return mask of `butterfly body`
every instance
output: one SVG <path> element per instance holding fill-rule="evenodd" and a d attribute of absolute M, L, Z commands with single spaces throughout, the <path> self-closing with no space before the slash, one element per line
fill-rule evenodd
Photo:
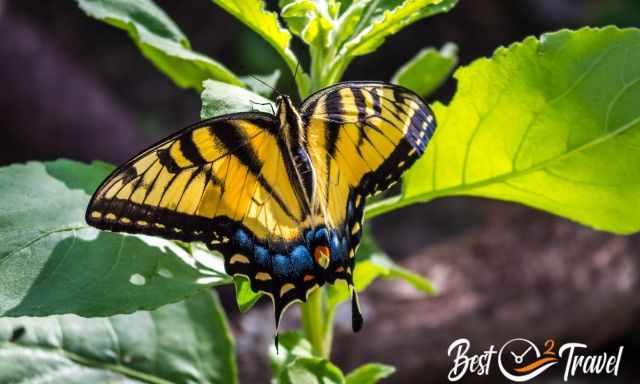
<path fill-rule="evenodd" d="M 248 278 L 253 290 L 265 293 L 273 299 L 277 325 L 285 308 L 294 301 L 306 301 L 310 292 L 326 283 L 344 280 L 352 287 L 356 251 L 362 235 L 364 204 L 367 196 L 387 188 L 422 154 L 435 129 L 435 121 L 431 112 L 418 96 L 403 88 L 376 82 L 338 83 L 309 97 L 298 110 L 287 96 L 278 97 L 276 115 L 258 112 L 230 114 L 203 121 L 187 128 L 154 145 L 119 168 L 98 188 L 87 209 L 86 219 L 89 224 L 107 230 L 147 234 L 186 241 L 200 241 L 224 255 L 226 272 Z M 353 330 L 358 330 L 362 323 L 353 287 Z"/>

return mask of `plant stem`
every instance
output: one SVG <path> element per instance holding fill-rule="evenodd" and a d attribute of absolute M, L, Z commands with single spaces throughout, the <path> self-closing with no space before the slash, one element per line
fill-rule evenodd
<path fill-rule="evenodd" d="M 327 358 L 330 357 L 332 349 L 334 330 L 334 318 L 336 307 L 332 306 L 325 310 L 325 316 L 324 323 L 325 327 L 324 332 L 324 344 L 323 344 L 326 355 L 327 353 Z"/>
<path fill-rule="evenodd" d="M 311 343 L 314 355 L 325 358 L 328 357 L 328 353 L 325 348 L 324 337 L 324 333 L 325 327 L 323 323 L 323 293 L 321 288 L 318 288 L 311 293 L 308 298 L 306 303 L 302 304 L 301 309 L 303 328 L 305 338 Z"/>

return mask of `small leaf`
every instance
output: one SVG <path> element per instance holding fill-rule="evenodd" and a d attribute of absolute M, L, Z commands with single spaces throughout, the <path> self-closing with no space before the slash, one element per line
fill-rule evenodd
<path fill-rule="evenodd" d="M 289 364 L 301 357 L 313 357 L 312 347 L 308 340 L 306 340 L 300 332 L 284 332 L 279 334 L 279 345 L 277 351 L 274 344 L 269 348 L 270 364 L 273 378 L 279 377 Z"/>
<path fill-rule="evenodd" d="M 171 78 L 178 86 L 186 88 L 202 89 L 202 82 L 207 79 L 213 79 L 223 82 L 243 86 L 242 82 L 230 71 L 221 64 L 210 58 L 192 50 L 187 39 L 171 19 L 158 7 L 150 0 L 139 0 L 134 2 L 123 0 L 76 0 L 79 6 L 87 15 L 127 31 L 142 53 L 161 71 Z"/>
<path fill-rule="evenodd" d="M 276 69 L 271 74 L 265 75 L 242 76 L 241 79 L 252 91 L 264 97 L 268 98 L 275 92 L 273 91 L 277 89 L 276 86 L 281 74 L 280 70 Z"/>
<path fill-rule="evenodd" d="M 329 39 L 330 33 L 334 26 L 333 18 L 332 18 L 329 4 L 325 1 L 297 0 L 291 2 L 282 8 L 281 14 L 287 23 L 293 33 L 301 37 L 303 41 L 309 45 L 315 46 L 318 48 L 326 48 L 332 43 Z"/>
<path fill-rule="evenodd" d="M 449 106 L 438 105 L 434 108 L 439 125 L 426 153 L 405 176 L 403 195 L 399 198 L 370 205 L 367 213 L 369 217 L 402 206 L 443 196 L 464 195 L 486 197 L 518 202 L 562 216 L 599 229 L 624 234 L 640 230 L 640 119 L 640 66 L 629 64 L 640 62 L 640 30 L 610 27 L 602 29 L 585 28 L 577 31 L 565 30 L 544 35 L 539 39 L 531 37 L 509 47 L 498 49 L 492 58 L 479 60 L 457 71 L 458 91 Z"/>
<path fill-rule="evenodd" d="M 219 270 L 213 270 L 197 261 L 186 251 L 172 242 L 157 238 L 101 232 L 84 224 L 84 215 L 89 199 L 88 191 L 93 191 L 111 168 L 101 163 L 90 165 L 64 160 L 54 162 L 7 166 L 0 169 L 0 316 L 44 316 L 54 314 L 73 313 L 84 316 L 104 316 L 121 313 L 127 313 L 140 309 L 151 309 L 189 297 L 206 285 L 230 282 L 230 278 Z"/>
<path fill-rule="evenodd" d="M 365 15 L 360 20 L 355 35 L 342 46 L 339 56 L 350 57 L 367 54 L 377 49 L 384 41 L 386 37 L 395 33 L 414 22 L 439 13 L 446 12 L 455 6 L 458 0 L 404 0 L 399 5 L 397 1 L 389 2 L 373 1 L 365 11 Z"/>
<path fill-rule="evenodd" d="M 236 294 L 236 300 L 238 307 L 241 312 L 245 312 L 252 308 L 262 295 L 262 294 L 258 292 L 254 292 L 251 288 L 250 283 L 248 279 L 240 276 L 236 276 L 238 277 L 234 277 L 234 282 Z"/>
<path fill-rule="evenodd" d="M 377 383 L 381 380 L 390 376 L 395 372 L 395 368 L 391 366 L 378 363 L 368 363 L 357 368 L 346 376 L 346 384 L 373 384 Z"/>
<path fill-rule="evenodd" d="M 282 384 L 295 384 L 299 383 L 320 384 L 335 384 L 344 383 L 344 377 L 340 369 L 327 360 L 312 356 L 312 347 L 308 341 L 298 332 L 286 332 L 279 335 L 279 348 L 277 353 L 274 345 L 270 350 L 270 358 L 272 371 L 272 375 L 275 383 Z"/>
<path fill-rule="evenodd" d="M 297 58 L 290 48 L 291 35 L 287 29 L 283 28 L 280 24 L 276 13 L 265 10 L 265 2 L 261 0 L 211 0 L 216 4 L 235 17 L 261 36 L 274 47 L 274 48 L 282 57 L 293 74 L 297 69 L 298 72 L 295 79 L 298 85 L 298 89 L 305 93 L 308 87 L 309 77 L 302 71 L 298 69 L 299 64 Z"/>
<path fill-rule="evenodd" d="M 433 48 L 424 49 L 402 67 L 395 74 L 391 82 L 403 86 L 412 90 L 422 97 L 426 97 L 431 94 L 445 82 L 458 62 L 457 47 L 454 43 L 448 43 L 439 51 Z"/>
<path fill-rule="evenodd" d="M 275 109 L 275 104 L 271 101 L 246 89 L 227 84 L 212 80 L 208 80 L 204 82 L 204 90 L 201 95 L 202 103 L 201 118 L 205 119 L 230 113 L 241 112 L 260 111 L 268 113 L 274 113 Z"/>
<path fill-rule="evenodd" d="M 339 46 L 346 40 L 353 35 L 362 18 L 365 11 L 369 7 L 373 0 L 363 0 L 349 5 L 346 9 L 346 11 L 341 14 L 337 21 L 332 42 L 334 45 Z"/>
<path fill-rule="evenodd" d="M 234 344 L 223 310 L 216 296 L 209 292 L 200 292 L 184 302 L 164 306 L 154 311 L 90 319 L 69 315 L 40 318 L 0 318 L 0 383 L 31 382 L 96 383 L 100 382 L 127 383 L 235 383 L 237 374 L 234 352 Z M 23 329 L 21 337 L 12 338 L 17 329 Z"/>
<path fill-rule="evenodd" d="M 346 382 L 340 369 L 333 364 L 328 360 L 316 357 L 302 357 L 297 359 L 290 363 L 281 374 L 279 378 L 279 383 L 288 384 L 296 384 L 300 383 L 311 384 L 342 384 Z"/>

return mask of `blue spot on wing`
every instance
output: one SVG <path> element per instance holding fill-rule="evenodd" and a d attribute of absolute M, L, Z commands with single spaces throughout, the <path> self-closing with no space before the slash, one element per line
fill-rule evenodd
<path fill-rule="evenodd" d="M 306 271 L 312 270 L 314 265 L 311 255 L 307 247 L 303 245 L 298 245 L 288 255 L 280 254 L 274 255 L 272 261 L 273 269 L 275 276 L 281 279 L 290 280 L 298 278 Z"/>
<path fill-rule="evenodd" d="M 318 241 L 328 241 L 329 237 L 328 232 L 326 228 L 321 228 L 315 231 L 315 240 Z"/>
<path fill-rule="evenodd" d="M 341 241 L 337 234 L 333 233 L 330 244 L 331 253 L 331 257 L 333 262 L 339 262 L 345 259 L 346 251 L 346 240 L 344 239 Z"/>
<path fill-rule="evenodd" d="M 291 261 L 293 265 L 293 271 L 297 278 L 306 270 L 313 269 L 313 261 L 310 253 L 308 249 L 304 246 L 300 245 L 295 248 L 291 253 Z"/>
<path fill-rule="evenodd" d="M 277 277 L 281 279 L 285 279 L 291 276 L 292 269 L 292 265 L 289 257 L 281 254 L 276 254 L 273 258 L 273 269 L 274 273 Z"/>
<path fill-rule="evenodd" d="M 252 248 L 253 242 L 246 232 L 242 229 L 238 229 L 234 235 L 234 239 L 237 245 L 244 250 L 249 250 Z"/>
<path fill-rule="evenodd" d="M 256 246 L 254 252 L 256 262 L 261 268 L 268 269 L 270 268 L 271 262 L 269 251 L 264 247 L 257 245 Z"/>

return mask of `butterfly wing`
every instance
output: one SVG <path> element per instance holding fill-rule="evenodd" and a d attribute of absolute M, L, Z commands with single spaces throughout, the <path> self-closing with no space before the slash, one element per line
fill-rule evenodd
<path fill-rule="evenodd" d="M 390 84 L 377 82 L 347 82 L 337 84 L 318 92 L 307 99 L 301 109 L 301 116 L 307 127 L 307 147 L 317 173 L 324 176 L 318 179 L 325 180 L 326 200 L 331 201 L 331 185 L 337 184 L 338 173 L 345 178 L 345 186 L 355 190 L 359 195 L 366 196 L 386 189 L 397 181 L 404 170 L 408 169 L 423 152 L 427 144 L 435 131 L 435 118 L 431 111 L 417 95 L 408 89 Z M 336 191 L 333 195 L 345 195 Z"/>
<path fill-rule="evenodd" d="M 278 123 L 272 115 L 257 113 L 244 113 L 223 116 L 195 124 L 156 144 L 135 157 L 112 173 L 95 192 L 87 209 L 86 221 L 96 227 L 108 230 L 147 234 L 186 241 L 202 241 L 211 249 L 220 251 L 225 257 L 226 271 L 232 275 L 242 275 L 249 278 L 253 289 L 270 295 L 274 301 L 278 320 L 282 310 L 293 300 L 306 298 L 307 292 L 316 282 L 307 277 L 316 273 L 303 231 L 302 221 L 304 214 L 290 179 L 290 165 L 284 158 L 278 130 Z"/>
<path fill-rule="evenodd" d="M 187 128 L 147 149 L 112 173 L 95 192 L 87 210 L 86 220 L 90 224 L 102 229 L 155 235 L 188 241 L 202 241 L 213 248 L 229 240 L 229 225 L 242 224 L 256 236 L 276 240 L 289 240 L 300 235 L 296 228 L 303 214 L 287 177 L 285 164 L 277 145 L 277 122 L 268 114 L 247 113 L 230 115 L 201 122 Z"/>
<path fill-rule="evenodd" d="M 349 258 L 346 279 L 351 286 L 351 273 L 355 266 L 355 253 L 360 242 L 363 223 L 364 201 L 367 196 L 386 189 L 399 180 L 401 174 L 413 164 L 422 154 L 435 129 L 435 119 L 433 114 L 420 98 L 410 90 L 389 84 L 376 82 L 348 82 L 337 84 L 317 92 L 303 103 L 300 114 L 306 129 L 306 147 L 316 174 L 318 199 L 322 201 L 324 218 L 338 237 L 347 237 Z M 357 298 L 354 292 L 352 297 L 354 320 L 353 324 L 354 330 L 358 329 L 362 321 L 357 306 Z"/>

